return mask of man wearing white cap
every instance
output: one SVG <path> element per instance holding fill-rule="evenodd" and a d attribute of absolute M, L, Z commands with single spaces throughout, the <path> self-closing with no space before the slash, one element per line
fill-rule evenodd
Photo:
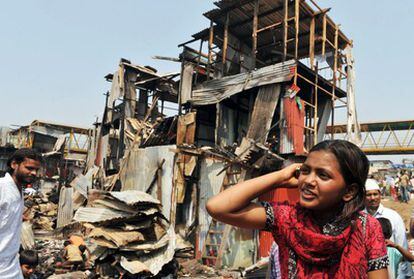
<path fill-rule="evenodd" d="M 387 218 L 391 222 L 392 228 L 392 235 L 390 239 L 393 242 L 407 249 L 408 249 L 408 244 L 406 236 L 406 231 L 405 226 L 403 220 L 399 214 L 395 211 L 389 208 L 384 207 L 381 203 L 381 193 L 380 188 L 378 184 L 375 180 L 371 179 L 367 179 L 366 184 L 366 190 L 365 211 L 371 215 L 376 218 Z M 404 261 L 399 264 L 398 273 L 398 279 L 407 278 L 412 278 L 413 272 L 410 262 Z"/>

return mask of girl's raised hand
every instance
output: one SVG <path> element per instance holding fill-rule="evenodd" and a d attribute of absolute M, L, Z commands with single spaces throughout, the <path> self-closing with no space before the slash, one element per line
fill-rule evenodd
<path fill-rule="evenodd" d="M 280 171 L 283 178 L 281 185 L 278 187 L 293 188 L 297 188 L 298 186 L 298 180 L 300 168 L 302 164 L 296 163 L 286 167 Z"/>

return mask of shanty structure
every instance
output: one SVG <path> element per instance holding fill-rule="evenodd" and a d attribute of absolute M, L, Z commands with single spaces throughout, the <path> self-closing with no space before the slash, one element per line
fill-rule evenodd
<path fill-rule="evenodd" d="M 347 108 L 348 118 L 348 139 L 358 140 L 359 130 L 356 119 L 354 92 L 354 61 L 352 55 L 352 42 L 328 15 L 329 9 L 322 9 L 314 1 L 286 0 L 246 0 L 242 1 L 219 1 L 214 4 L 218 7 L 204 14 L 210 21 L 209 27 L 193 35 L 193 39 L 180 45 L 184 49 L 181 55 L 182 67 L 179 101 L 180 111 L 184 116 L 195 114 L 196 133 L 193 142 L 185 143 L 223 148 L 235 146 L 237 158 L 247 163 L 235 179 L 239 182 L 244 179 L 262 173 L 266 165 L 255 152 L 252 157 L 245 155 L 266 147 L 273 156 L 273 160 L 281 160 L 306 155 L 310 148 L 324 139 L 328 122 L 335 123 L 335 112 L 337 108 Z M 205 218 L 208 225 L 207 232 L 200 227 L 199 256 L 206 264 L 234 266 L 246 264 L 245 259 L 255 260 L 258 256 L 267 257 L 272 240 L 269 234 L 263 233 L 259 236 L 218 223 L 200 214 L 199 221 Z M 296 200 L 295 193 L 281 191 L 262 196 L 263 200 Z M 215 190 L 221 190 L 235 182 L 226 173 L 224 183 Z M 200 182 L 199 187 L 202 194 L 204 185 Z M 260 251 L 254 248 L 260 242 Z M 257 166 L 256 170 L 248 169 L 252 166 Z"/>
<path fill-rule="evenodd" d="M 20 127 L 8 133 L 8 137 L 7 144 L 16 148 L 33 148 L 44 154 L 47 157 L 45 169 L 45 177 L 51 177 L 59 175 L 62 180 L 72 180 L 77 173 L 82 171 L 86 163 L 88 152 L 93 134 L 93 130 L 87 128 L 72 126 L 65 124 L 36 120 L 28 125 Z"/>
<path fill-rule="evenodd" d="M 328 15 L 329 9 L 321 9 L 314 1 L 286 0 L 224 0 L 214 3 L 218 7 L 204 14 L 210 21 L 209 27 L 193 35 L 191 40 L 180 45 L 182 49 L 179 59 L 172 59 L 181 62 L 181 73 L 161 74 L 151 67 L 136 65 L 125 59 L 121 60 L 115 72 L 106 77 L 113 85 L 108 93 L 102 123 L 97 125 L 97 136 L 94 145 L 92 162 L 102 169 L 99 185 L 102 189 L 126 191 L 138 190 L 150 194 L 161 202 L 163 215 L 178 232 L 194 245 L 194 256 L 205 264 L 214 266 L 247 267 L 269 254 L 272 238 L 268 233 L 238 229 L 213 220 L 206 211 L 205 204 L 210 197 L 239 182 L 280 168 L 286 163 L 303 159 L 312 146 L 324 139 L 328 123 L 335 124 L 335 109 L 346 108 L 348 117 L 347 131 L 350 139 L 358 139 L 359 128 L 356 121 L 354 90 L 354 61 L 352 55 L 352 42 Z M 278 190 L 259 198 L 263 200 L 296 202 L 299 194 L 293 190 Z M 166 113 L 166 108 L 176 109 Z"/>

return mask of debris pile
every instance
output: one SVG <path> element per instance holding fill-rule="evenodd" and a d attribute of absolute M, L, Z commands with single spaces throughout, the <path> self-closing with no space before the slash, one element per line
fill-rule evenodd
<path fill-rule="evenodd" d="M 33 230 L 37 233 L 45 233 L 52 232 L 56 226 L 57 212 L 58 207 L 56 203 L 52 202 L 53 198 L 53 192 L 49 195 L 44 195 L 41 193 L 36 193 L 32 195 L 25 197 L 25 210 L 24 215 L 25 219 L 33 224 Z"/>
<path fill-rule="evenodd" d="M 43 275 L 45 279 L 46 278 L 51 275 L 55 273 L 56 262 L 62 262 L 62 252 L 64 249 L 64 244 L 63 246 L 64 241 L 62 240 L 52 239 L 54 240 L 36 240 L 36 250 L 38 251 L 39 259 L 39 264 L 36 269 L 38 273 Z"/>
<path fill-rule="evenodd" d="M 81 207 L 75 212 L 74 220 L 82 223 L 86 231 L 86 236 L 98 246 L 92 251 L 92 257 L 95 262 L 96 273 L 105 276 L 113 277 L 123 274 L 146 276 L 154 276 L 160 273 L 164 266 L 173 260 L 176 244 L 174 228 L 170 227 L 161 213 L 160 202 L 144 192 L 134 190 L 119 192 L 107 192 L 95 190 L 90 193 L 88 207 Z"/>

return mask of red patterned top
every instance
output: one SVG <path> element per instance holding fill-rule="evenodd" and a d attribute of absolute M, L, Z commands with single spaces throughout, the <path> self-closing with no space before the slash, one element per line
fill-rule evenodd
<path fill-rule="evenodd" d="M 302 208 L 298 205 L 294 206 L 280 203 L 271 204 L 263 202 L 267 214 L 266 229 L 271 231 L 279 247 L 279 258 L 282 278 L 367 278 L 367 272 L 386 268 L 388 264 L 387 251 L 380 224 L 376 219 L 362 212 L 357 219 L 349 226 L 342 228 L 328 223 L 321 228 L 311 218 L 308 210 Z"/>

